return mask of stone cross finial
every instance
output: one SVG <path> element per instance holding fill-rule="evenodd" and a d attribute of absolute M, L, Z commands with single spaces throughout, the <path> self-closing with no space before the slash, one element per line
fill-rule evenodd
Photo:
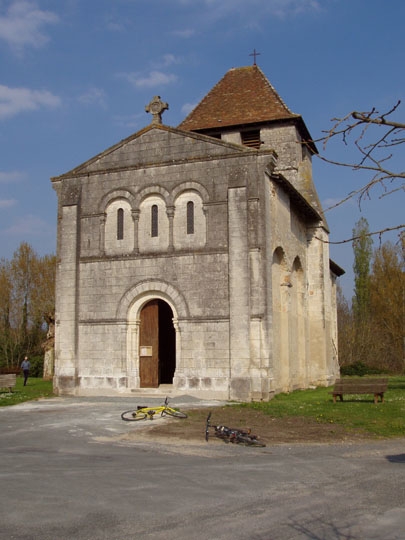
<path fill-rule="evenodd" d="M 252 54 L 248 55 L 251 56 L 253 56 L 254 60 L 253 65 L 256 66 L 256 57 L 260 55 L 262 53 L 257 52 L 256 49 L 254 49 Z"/>
<path fill-rule="evenodd" d="M 162 120 L 161 116 L 163 112 L 169 108 L 167 103 L 161 101 L 160 96 L 154 96 L 152 100 L 149 104 L 145 106 L 145 111 L 152 114 L 153 116 L 152 120 L 152 124 L 162 124 Z"/>

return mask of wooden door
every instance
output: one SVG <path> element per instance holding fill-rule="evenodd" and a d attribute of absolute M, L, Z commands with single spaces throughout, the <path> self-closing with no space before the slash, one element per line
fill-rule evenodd
<path fill-rule="evenodd" d="M 140 388 L 155 388 L 159 386 L 159 307 L 158 300 L 152 300 L 145 305 L 141 311 L 140 332 L 140 347 L 139 351 L 140 361 Z"/>

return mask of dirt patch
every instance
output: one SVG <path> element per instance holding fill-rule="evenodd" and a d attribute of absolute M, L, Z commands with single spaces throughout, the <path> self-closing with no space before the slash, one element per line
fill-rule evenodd
<path fill-rule="evenodd" d="M 258 411 L 237 406 L 226 406 L 212 408 L 194 409 L 186 411 L 188 415 L 187 419 L 168 418 L 163 420 L 157 419 L 152 422 L 148 421 L 147 429 L 143 430 L 143 438 L 150 440 L 174 439 L 178 441 L 204 442 L 207 413 L 211 412 L 211 424 L 219 424 L 237 428 L 250 428 L 252 433 L 258 435 L 262 441 L 268 445 L 290 443 L 330 443 L 365 440 L 371 437 L 367 434 L 362 432 L 350 430 L 341 425 L 320 423 L 315 420 L 301 417 L 276 418 Z"/>

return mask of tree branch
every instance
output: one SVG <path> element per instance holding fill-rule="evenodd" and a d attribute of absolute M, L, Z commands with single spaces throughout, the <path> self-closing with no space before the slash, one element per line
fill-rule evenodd
<path fill-rule="evenodd" d="M 387 228 L 377 231 L 366 233 L 361 236 L 354 236 L 350 238 L 344 240 L 338 241 L 333 241 L 325 240 L 316 236 L 315 238 L 323 243 L 331 244 L 336 245 L 352 242 L 359 239 L 363 237 L 367 237 L 384 234 L 384 233 L 396 230 L 401 230 L 401 229 L 405 230 L 405 224 L 401 224 L 396 226 Z"/>
<path fill-rule="evenodd" d="M 332 139 L 339 137 L 346 147 L 350 145 L 356 149 L 359 156 L 359 160 L 347 162 L 329 158 L 324 155 L 317 155 L 320 160 L 333 165 L 348 168 L 354 171 L 363 171 L 371 173 L 369 181 L 357 190 L 351 192 L 336 204 L 325 210 L 325 212 L 341 205 L 354 197 L 358 198 L 359 208 L 365 198 L 371 198 L 371 191 L 379 185 L 382 189 L 381 198 L 399 191 L 405 191 L 405 170 L 396 170 L 388 164 L 394 155 L 389 149 L 396 148 L 405 143 L 405 123 L 393 121 L 389 118 L 399 108 L 400 100 L 386 112 L 381 114 L 374 108 L 367 112 L 353 111 L 342 118 L 332 118 L 333 125 L 330 130 L 324 131 L 325 135 L 317 140 L 308 141 L 304 144 L 322 143 L 324 151 Z M 381 234 L 380 230 L 374 234 Z"/>

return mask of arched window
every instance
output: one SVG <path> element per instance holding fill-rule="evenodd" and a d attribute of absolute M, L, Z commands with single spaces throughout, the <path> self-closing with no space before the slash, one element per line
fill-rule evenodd
<path fill-rule="evenodd" d="M 123 240 L 124 236 L 124 212 L 123 208 L 118 208 L 117 213 L 117 240 Z"/>
<path fill-rule="evenodd" d="M 153 237 L 157 237 L 158 235 L 158 206 L 156 205 L 152 205 L 151 210 L 151 236 Z"/>
<path fill-rule="evenodd" d="M 190 201 L 188 202 L 187 203 L 187 234 L 194 234 L 194 202 Z"/>

